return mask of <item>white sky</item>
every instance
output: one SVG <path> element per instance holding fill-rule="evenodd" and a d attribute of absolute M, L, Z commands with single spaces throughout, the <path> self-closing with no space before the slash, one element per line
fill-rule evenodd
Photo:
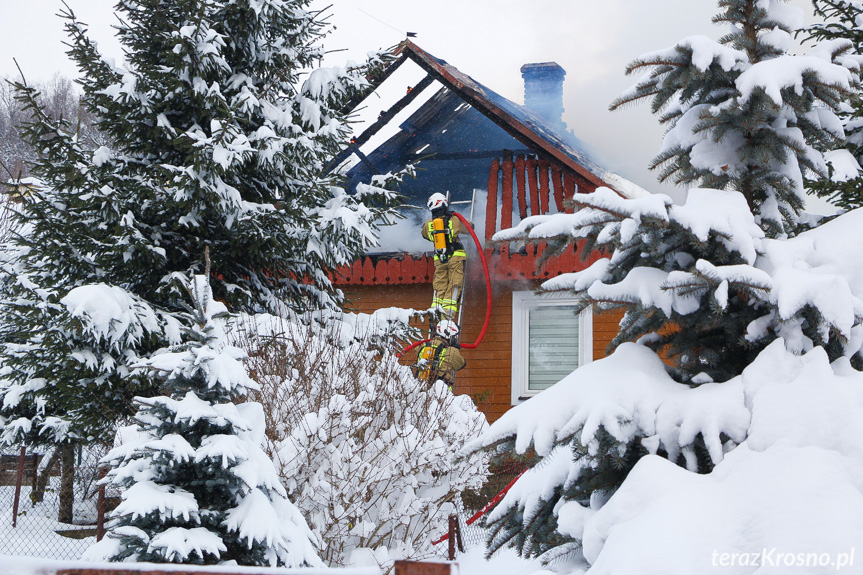
<path fill-rule="evenodd" d="M 635 81 L 624 75 L 625 64 L 642 53 L 670 46 L 683 37 L 702 33 L 716 38 L 724 31 L 709 21 L 717 9 L 715 0 L 439 0 L 420 2 L 413 0 L 313 0 L 320 8 L 331 5 L 331 20 L 337 27 L 325 45 L 329 48 L 346 50 L 332 55 L 332 63 L 362 59 L 368 51 L 397 45 L 407 31 L 418 33 L 416 43 L 430 53 L 445 60 L 507 98 L 519 103 L 523 102 L 523 85 L 519 70 L 523 63 L 557 61 L 567 72 L 564 88 L 564 120 L 579 138 L 591 146 L 599 162 L 650 191 L 662 191 L 680 199 L 683 192 L 660 184 L 646 166 L 659 148 L 663 132 L 645 104 L 611 113 L 607 104 Z M 78 72 L 64 54 L 62 20 L 55 16 L 63 6 L 60 0 L 0 0 L 0 76 L 18 75 L 12 59 L 16 58 L 29 81 L 48 79 L 56 71 L 73 78 Z M 119 61 L 122 54 L 111 33 L 114 0 L 67 0 L 79 19 L 91 25 L 91 36 L 99 42 L 101 51 Z M 811 17 L 809 0 L 790 0 Z"/>

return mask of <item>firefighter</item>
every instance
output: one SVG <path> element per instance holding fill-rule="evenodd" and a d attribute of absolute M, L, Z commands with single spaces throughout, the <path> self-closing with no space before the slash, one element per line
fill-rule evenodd
<path fill-rule="evenodd" d="M 435 335 L 431 340 L 420 347 L 415 371 L 418 378 L 430 384 L 440 379 L 444 381 L 452 391 L 455 378 L 455 372 L 465 367 L 466 361 L 461 354 L 458 342 L 459 328 L 455 322 L 450 320 L 443 320 L 435 327 Z"/>
<path fill-rule="evenodd" d="M 435 251 L 434 259 L 435 271 L 433 281 L 434 296 L 431 307 L 441 307 L 450 320 L 456 317 L 459 294 L 463 287 L 466 253 L 459 237 L 462 227 L 460 219 L 449 212 L 447 199 L 443 194 L 435 193 L 428 198 L 427 206 L 431 212 L 432 218 L 424 223 L 422 229 L 422 237 L 434 243 Z"/>

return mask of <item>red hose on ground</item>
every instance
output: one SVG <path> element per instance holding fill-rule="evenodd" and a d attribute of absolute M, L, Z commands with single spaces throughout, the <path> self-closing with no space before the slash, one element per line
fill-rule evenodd
<path fill-rule="evenodd" d="M 471 225 L 461 214 L 454 212 L 454 215 L 458 217 L 464 224 L 474 241 L 481 259 L 487 291 L 486 312 L 483 326 L 475 342 L 471 344 L 462 344 L 461 348 L 473 349 L 478 347 L 487 331 L 490 320 L 492 305 L 492 292 L 489 271 L 483 248 Z M 404 348 L 398 357 L 402 357 L 406 353 L 424 343 L 430 341 L 430 337 L 423 340 L 415 342 Z"/>

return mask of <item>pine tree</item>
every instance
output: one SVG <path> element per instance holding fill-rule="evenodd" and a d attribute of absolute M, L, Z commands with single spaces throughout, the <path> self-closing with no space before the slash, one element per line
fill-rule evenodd
<path fill-rule="evenodd" d="M 88 551 L 89 558 L 177 563 L 214 564 L 231 560 L 241 565 L 296 566 L 321 565 L 309 538 L 314 537 L 299 512 L 289 500 L 274 467 L 262 448 L 264 433 L 263 409 L 256 403 L 238 403 L 248 391 L 258 388 L 241 363 L 245 353 L 225 342 L 226 306 L 213 300 L 207 276 L 196 276 L 189 289 L 194 305 L 185 316 L 188 323 L 183 344 L 156 354 L 144 363 L 163 378 L 164 396 L 137 399 L 139 410 L 135 417 L 134 439 L 112 450 L 106 458 L 113 463 L 108 480 L 122 489 L 123 502 L 114 510 L 106 539 Z"/>
<path fill-rule="evenodd" d="M 863 103 L 858 85 L 857 90 L 849 101 L 845 102 L 839 114 L 843 124 L 846 136 L 846 150 L 859 165 L 853 167 L 853 162 L 844 161 L 841 156 L 831 163 L 831 178 L 806 181 L 808 190 L 821 197 L 825 197 L 838 206 L 845 209 L 852 209 L 863 205 L 863 197 L 860 190 L 863 185 L 863 176 L 850 174 L 863 162 Z M 854 48 L 847 57 L 849 69 L 860 65 L 860 56 L 863 52 L 863 3 L 853 0 L 813 0 L 814 11 L 822 20 L 806 29 L 805 33 L 808 40 L 843 45 L 850 42 Z M 851 169 L 843 169 L 847 163 L 851 163 Z M 841 162 L 840 166 L 833 166 L 837 162 Z M 861 70 L 857 68 L 858 77 Z"/>
<path fill-rule="evenodd" d="M 101 54 L 71 11 L 65 13 L 72 55 L 82 73 L 83 102 L 110 143 L 93 151 L 82 146 L 72 127 L 45 114 L 37 93 L 22 81 L 16 87 L 33 120 L 24 136 L 40 153 L 31 171 L 44 185 L 13 214 L 23 231 L 12 241 L 1 277 L 5 299 L 0 309 L 0 339 L 3 343 L 0 423 L 6 440 L 54 438 L 86 441 L 108 436 L 116 419 L 131 415 L 130 397 L 151 394 L 150 382 L 131 366 L 157 348 L 176 343 L 176 314 L 184 297 L 174 280 L 201 272 L 198 254 L 209 246 L 220 264 L 213 272 L 213 291 L 236 310 L 337 307 L 344 295 L 331 283 L 331 270 L 354 260 L 374 239 L 376 227 L 387 220 L 395 194 L 373 185 L 354 195 L 339 187 L 340 174 L 325 171 L 328 160 L 346 143 L 349 130 L 344 104 L 368 88 L 366 75 L 383 64 L 382 57 L 350 68 L 320 68 L 326 26 L 304 0 L 121 0 L 116 7 L 122 17 L 118 33 L 127 61 L 122 69 Z M 146 303 L 162 322 L 144 335 L 106 342 L 85 331 L 62 300 L 75 288 L 96 283 L 117 287 Z"/>
<path fill-rule="evenodd" d="M 635 101 L 650 100 L 651 109 L 668 128 L 661 152 L 652 161 L 651 169 L 660 169 L 660 181 L 741 191 L 765 232 L 772 237 L 794 233 L 804 202 L 803 175 L 807 172 L 824 179 L 829 172 L 822 154 L 843 144 L 843 131 L 833 112 L 850 96 L 854 78 L 848 70 L 833 61 L 858 66 L 845 56 L 852 50 L 851 42 L 835 43 L 800 57 L 788 54 L 793 34 L 803 23 L 802 13 L 785 5 L 785 0 L 719 0 L 720 11 L 712 22 L 729 26 L 731 30 L 717 42 L 702 36 L 689 37 L 670 48 L 641 56 L 628 65 L 627 74 L 644 74 L 634 87 L 611 104 L 612 111 Z"/>

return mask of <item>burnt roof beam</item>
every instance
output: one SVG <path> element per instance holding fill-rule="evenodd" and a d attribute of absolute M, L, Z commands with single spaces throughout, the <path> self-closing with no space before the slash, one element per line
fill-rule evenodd
<path fill-rule="evenodd" d="M 435 78 L 431 75 L 427 75 L 394 105 L 386 111 L 382 112 L 376 121 L 351 142 L 352 145 L 345 148 L 334 158 L 326 168 L 324 172 L 329 173 L 348 158 L 373 136 L 385 126 L 401 111 L 417 98 L 419 94 L 434 82 Z"/>

